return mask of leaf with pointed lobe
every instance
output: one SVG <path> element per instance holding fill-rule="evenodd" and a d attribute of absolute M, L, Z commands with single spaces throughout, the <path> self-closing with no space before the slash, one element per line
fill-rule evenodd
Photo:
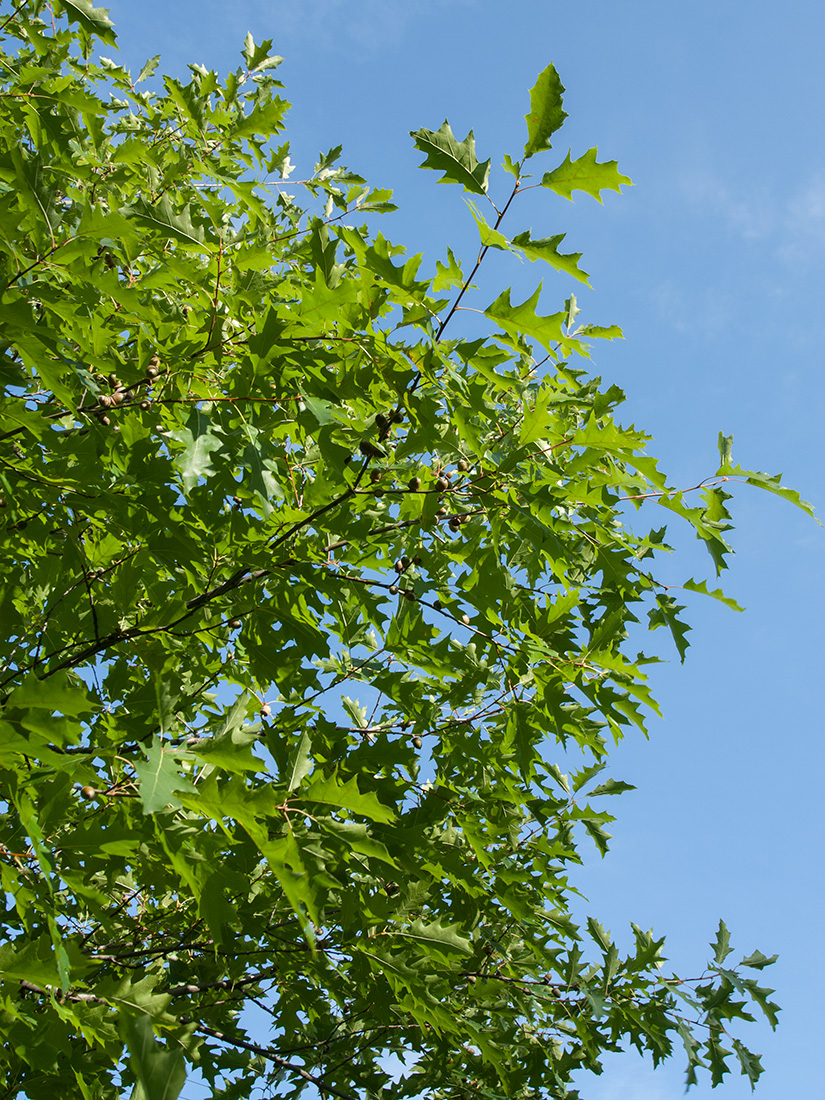
<path fill-rule="evenodd" d="M 715 941 L 710 944 L 713 953 L 715 962 L 720 965 L 732 950 L 730 946 L 730 934 L 724 921 L 720 920 Z"/>
<path fill-rule="evenodd" d="M 540 73 L 536 83 L 530 92 L 530 111 L 525 117 L 528 133 L 528 140 L 524 147 L 524 158 L 529 158 L 537 153 L 552 148 L 549 138 L 563 125 L 564 120 L 568 117 L 562 106 L 565 89 L 552 62 Z"/>
<path fill-rule="evenodd" d="M 713 590 L 709 589 L 706 581 L 697 582 L 691 578 L 682 585 L 685 590 L 703 594 L 721 602 L 735 611 L 742 612 L 745 610 L 738 602 L 731 598 L 726 596 L 722 589 L 718 588 Z"/>
<path fill-rule="evenodd" d="M 507 289 L 484 311 L 486 316 L 497 323 L 509 334 L 513 336 L 523 335 L 531 339 L 537 340 L 548 352 L 552 352 L 557 344 L 564 339 L 562 328 L 566 315 L 563 311 L 542 317 L 535 312 L 541 291 L 541 284 L 533 295 L 518 305 L 512 305 L 510 298 L 511 291 Z"/>
<path fill-rule="evenodd" d="M 679 618 L 679 613 L 685 610 L 684 606 L 677 604 L 674 598 L 666 594 L 657 594 L 656 599 L 656 608 L 649 611 L 648 616 L 651 630 L 661 626 L 666 626 L 671 633 L 682 663 L 684 663 L 686 651 L 690 644 L 686 638 L 686 634 L 691 628 Z"/>
<path fill-rule="evenodd" d="M 175 792 L 192 790 L 192 783 L 179 774 L 179 767 L 172 752 L 165 748 L 160 738 L 155 737 L 145 751 L 145 760 L 135 759 L 134 767 L 139 779 L 139 792 L 144 814 L 152 814 L 169 807 L 177 807 L 181 804 Z"/>
<path fill-rule="evenodd" d="M 627 177 L 619 173 L 616 161 L 600 162 L 596 160 L 598 151 L 595 146 L 573 162 L 569 151 L 562 165 L 542 176 L 541 185 L 572 201 L 572 191 L 581 190 L 601 203 L 601 191 L 606 190 L 620 191 L 622 185 L 632 185 L 632 181 Z"/>
<path fill-rule="evenodd" d="M 109 16 L 108 10 L 102 7 L 96 8 L 87 0 L 60 0 L 58 7 L 64 10 L 70 22 L 77 22 L 86 33 L 94 36 L 111 45 L 115 45 L 116 40 L 113 30 L 114 25 Z"/>
<path fill-rule="evenodd" d="M 421 167 L 432 169 L 443 173 L 438 183 L 458 183 L 468 192 L 486 195 L 491 161 L 479 162 L 476 155 L 474 135 L 472 129 L 463 141 L 457 141 L 446 119 L 440 129 L 436 132 L 425 128 L 410 132 L 418 149 L 426 153 L 426 158 Z"/>
<path fill-rule="evenodd" d="M 511 251 L 511 243 L 507 237 L 496 229 L 488 224 L 474 203 L 470 200 L 465 200 L 478 227 L 482 248 L 492 247 L 504 251 Z"/>
<path fill-rule="evenodd" d="M 446 265 L 437 259 L 436 264 L 436 275 L 432 282 L 432 289 L 436 292 L 454 287 L 461 287 L 464 282 L 464 276 L 452 250 L 448 247 L 448 257 Z"/>
<path fill-rule="evenodd" d="M 135 81 L 136 84 L 150 78 L 154 73 L 162 55 L 158 54 L 147 60 L 143 65 Z"/>
<path fill-rule="evenodd" d="M 393 811 L 381 803 L 373 792 L 361 792 L 354 776 L 343 783 L 335 773 L 328 775 L 317 773 L 296 792 L 296 797 L 332 805 L 369 818 L 378 822 L 392 822 L 395 818 Z"/>
<path fill-rule="evenodd" d="M 175 210 L 168 195 L 162 195 L 154 204 L 139 196 L 133 203 L 123 206 L 119 211 L 121 216 L 157 233 L 164 239 L 176 241 L 180 244 L 200 252 L 211 252 L 210 247 L 206 244 L 203 229 L 193 223 L 191 215 L 191 203 L 186 203 L 180 210 Z"/>
<path fill-rule="evenodd" d="M 582 253 L 559 253 L 558 247 L 567 235 L 563 233 L 541 239 L 532 239 L 529 229 L 520 233 L 512 238 L 511 244 L 520 251 L 530 260 L 542 259 L 553 267 L 589 286 L 589 275 L 578 266 L 578 262 L 581 258 Z M 569 318 L 566 322 L 568 326 L 573 322 Z"/>
<path fill-rule="evenodd" d="M 775 963 L 779 956 L 776 954 L 769 956 L 764 955 L 761 951 L 757 950 L 750 955 L 742 959 L 740 965 L 758 969 L 762 969 Z"/>

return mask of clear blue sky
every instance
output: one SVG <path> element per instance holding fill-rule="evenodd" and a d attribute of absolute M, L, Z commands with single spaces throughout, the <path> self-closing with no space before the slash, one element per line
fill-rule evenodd
<path fill-rule="evenodd" d="M 435 186 L 435 173 L 421 171 L 407 131 L 448 119 L 459 137 L 473 126 L 481 159 L 519 152 L 529 86 L 552 59 L 567 89 L 568 121 L 556 140 L 561 155 L 598 145 L 601 159 L 616 159 L 637 186 L 599 207 L 585 196 L 572 203 L 535 191 L 508 224 L 513 233 L 530 225 L 536 237 L 566 231 L 569 250 L 581 251 L 594 288 L 582 293 L 560 276 L 545 281 L 547 313 L 575 289 L 589 321 L 621 324 L 627 339 L 596 349 L 597 370 L 629 393 L 624 417 L 656 436 L 652 449 L 677 484 L 690 485 L 714 468 L 717 431 L 735 435 L 734 456 L 742 465 L 784 475 L 823 514 L 825 391 L 825 10 L 820 0 L 666 3 L 596 0 L 568 3 L 478 0 L 142 0 L 109 2 L 125 63 L 136 70 L 147 56 L 162 53 L 161 70 L 185 77 L 187 61 L 224 71 L 237 66 L 244 34 L 273 39 L 292 108 L 289 136 L 300 176 L 320 151 L 343 143 L 345 162 L 376 185 L 394 187 L 401 209 L 381 226 L 386 236 L 424 254 L 429 270 L 450 246 L 469 258 L 478 238 L 457 188 Z M 652 676 L 666 719 L 651 726 L 651 742 L 629 741 L 616 752 L 613 774 L 640 787 L 618 804 L 612 853 L 583 872 L 580 883 L 600 919 L 622 938 L 630 920 L 668 934 L 671 960 L 682 975 L 701 967 L 720 915 L 729 923 L 737 951 L 781 952 L 780 963 L 765 974 L 784 1008 L 778 1032 L 750 1031 L 767 1069 L 756 1095 L 762 1100 L 821 1097 L 820 1051 L 824 1026 L 820 940 L 825 927 L 825 846 L 822 838 L 825 533 L 792 507 L 746 487 L 734 500 L 736 558 L 725 579 L 728 592 L 748 608 L 743 616 L 696 597 L 688 662 L 661 665 Z M 674 1100 L 683 1093 L 681 1059 L 655 1073 L 633 1053 L 609 1060 L 603 1078 L 580 1083 L 586 1100 Z M 514 301 L 532 291 L 542 273 L 492 253 L 500 268 L 491 288 L 514 283 Z M 668 567 L 675 582 L 706 575 L 710 558 L 692 541 Z M 744 1079 L 733 1078 L 714 1094 L 731 1100 L 750 1094 Z M 705 1081 L 691 1093 L 698 1100 L 712 1094 Z"/>

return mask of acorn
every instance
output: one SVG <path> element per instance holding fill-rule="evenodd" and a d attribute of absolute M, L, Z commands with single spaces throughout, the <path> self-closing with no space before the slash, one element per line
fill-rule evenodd
<path fill-rule="evenodd" d="M 417 735 L 412 738 L 411 742 L 414 748 L 418 750 L 422 748 L 422 739 Z"/>
<path fill-rule="evenodd" d="M 373 469 L 370 473 L 370 478 L 371 482 L 375 483 L 381 480 L 382 476 L 382 471 L 377 469 Z"/>
<path fill-rule="evenodd" d="M 419 476 L 414 476 L 408 481 L 408 486 L 411 491 L 416 492 L 421 489 L 421 480 Z"/>
<path fill-rule="evenodd" d="M 407 556 L 403 556 L 400 560 L 402 566 L 404 570 L 408 569 L 411 563 L 411 559 Z"/>
<path fill-rule="evenodd" d="M 378 413 L 375 418 L 375 425 L 382 431 L 387 427 L 389 422 L 387 416 L 382 413 Z"/>
<path fill-rule="evenodd" d="M 468 464 L 463 458 L 457 462 L 457 467 L 458 471 L 462 472 L 466 472 L 469 468 Z"/>
<path fill-rule="evenodd" d="M 381 447 L 367 440 L 362 440 L 359 444 L 359 451 L 366 457 L 385 457 L 386 453 Z"/>
<path fill-rule="evenodd" d="M 260 709 L 260 715 L 262 718 L 267 717 L 271 714 L 271 707 L 268 703 L 264 703 Z"/>
<path fill-rule="evenodd" d="M 81 788 L 80 793 L 81 797 L 87 800 L 91 800 L 95 798 L 97 793 L 96 789 L 91 786 L 85 786 Z"/>
<path fill-rule="evenodd" d="M 389 588 L 389 593 L 393 595 L 395 595 L 399 592 L 398 586 L 393 584 Z"/>
<path fill-rule="evenodd" d="M 404 596 L 409 600 L 413 601 L 417 598 L 415 593 L 413 589 L 404 589 L 403 592 Z"/>
<path fill-rule="evenodd" d="M 6 497 L 0 497 L 0 509 L 3 509 L 7 507 L 7 502 L 5 498 Z"/>
<path fill-rule="evenodd" d="M 439 477 L 434 483 L 434 488 L 440 492 L 446 491 L 449 486 L 448 481 L 443 477 Z"/>
<path fill-rule="evenodd" d="M 464 614 L 463 614 L 461 618 L 461 622 L 467 627 L 470 623 L 470 618 L 466 613 Z"/>
<path fill-rule="evenodd" d="M 472 985 L 476 984 L 477 980 L 476 976 L 473 974 L 468 974 L 467 979 L 468 983 Z"/>
<path fill-rule="evenodd" d="M 98 403 L 101 407 L 105 408 L 109 408 L 112 403 L 112 399 L 110 395 L 104 394 L 98 395 Z"/>
<path fill-rule="evenodd" d="M 390 416 L 390 420 L 395 423 L 402 423 L 404 418 L 403 412 L 399 409 L 396 409 L 391 412 Z"/>
<path fill-rule="evenodd" d="M 461 526 L 461 522 L 459 518 L 454 516 L 449 521 L 448 526 L 453 532 L 457 532 Z"/>
<path fill-rule="evenodd" d="M 115 373 L 111 373 L 108 377 L 108 382 L 112 388 L 116 388 L 120 384 L 117 376 Z"/>
<path fill-rule="evenodd" d="M 402 559 L 400 559 L 395 562 L 394 567 L 395 572 L 400 575 L 404 571 L 405 567 Z"/>
<path fill-rule="evenodd" d="M 241 619 L 234 618 L 229 621 L 228 625 L 232 629 L 239 629 L 242 625 Z"/>
<path fill-rule="evenodd" d="M 432 603 L 432 608 L 438 611 L 442 609 L 443 605 L 441 600 L 435 599 Z"/>
<path fill-rule="evenodd" d="M 116 389 L 111 396 L 111 402 L 115 405 L 119 406 L 125 401 L 126 397 L 125 391 L 121 389 Z"/>
<path fill-rule="evenodd" d="M 100 423 L 104 426 L 108 427 L 111 423 L 110 417 L 103 415 L 98 418 Z"/>
<path fill-rule="evenodd" d="M 148 410 L 151 406 L 151 400 L 145 399 L 140 402 L 140 406 L 139 406 L 141 410 Z"/>

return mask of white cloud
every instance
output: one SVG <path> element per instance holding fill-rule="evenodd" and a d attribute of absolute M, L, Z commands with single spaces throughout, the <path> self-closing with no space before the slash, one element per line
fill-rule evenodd
<path fill-rule="evenodd" d="M 735 191 L 718 176 L 709 170 L 691 172 L 683 182 L 683 188 L 689 200 L 694 206 L 701 207 L 724 222 L 728 230 L 748 239 L 757 239 L 769 235 L 776 221 L 776 206 L 765 193 L 754 189 L 739 188 Z"/>
<path fill-rule="evenodd" d="M 683 181 L 683 190 L 690 204 L 723 224 L 726 231 L 751 241 L 762 241 L 774 257 L 789 265 L 818 263 L 825 259 L 825 172 L 814 173 L 782 195 L 766 185 L 732 185 L 710 170 L 691 172 Z"/>
<path fill-rule="evenodd" d="M 300 0 L 273 5 L 271 0 L 247 0 L 234 6 L 235 11 L 253 17 L 258 26 L 264 20 L 271 20 L 275 33 L 298 38 L 310 38 L 316 47 L 326 51 L 355 46 L 369 53 L 399 44 L 410 21 L 427 15 L 435 21 L 440 8 L 472 5 L 476 0 Z"/>
<path fill-rule="evenodd" d="M 825 172 L 820 172 L 810 179 L 795 191 L 787 203 L 782 226 L 784 240 L 779 247 L 779 256 L 788 263 L 818 261 L 825 259 Z"/>

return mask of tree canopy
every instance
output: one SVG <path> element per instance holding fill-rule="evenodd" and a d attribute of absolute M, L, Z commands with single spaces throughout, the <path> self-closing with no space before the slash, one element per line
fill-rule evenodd
<path fill-rule="evenodd" d="M 157 57 L 136 77 L 96 50 L 116 47 L 109 16 L 86 0 L 0 4 L 0 342 L 0 872 L 5 899 L 0 950 L 0 1087 L 3 1097 L 174 1100 L 194 1067 L 216 1097 L 244 1097 L 263 1082 L 290 1097 L 311 1086 L 330 1097 L 576 1097 L 575 1072 L 599 1071 L 601 1054 L 634 1046 L 658 1062 L 683 1048 L 691 1082 L 705 1069 L 717 1084 L 735 1064 L 755 1083 L 762 1067 L 738 1033 L 757 1007 L 774 1024 L 777 1010 L 758 973 L 773 960 L 756 951 L 731 965 L 728 929 L 721 922 L 709 955 L 688 978 L 666 969 L 661 938 L 634 925 L 634 950 L 624 955 L 595 917 L 574 924 L 569 868 L 607 851 L 613 797 L 633 788 L 607 771 L 610 747 L 657 709 L 646 678 L 643 628 L 666 630 L 685 659 L 684 592 L 730 601 L 715 584 L 729 552 L 731 486 L 744 481 L 810 508 L 777 478 L 735 465 L 727 436 L 699 486 L 675 488 L 648 452 L 646 434 L 615 419 L 624 394 L 590 373 L 592 341 L 619 338 L 619 328 L 580 322 L 574 292 L 547 313 L 541 287 L 520 303 L 505 288 L 490 303 L 473 291 L 477 269 L 501 250 L 551 267 L 572 289 L 589 278 L 559 232 L 542 238 L 517 227 L 519 192 L 542 187 L 550 200 L 619 190 L 631 182 L 593 149 L 545 161 L 565 118 L 562 82 L 551 63 L 531 89 L 524 138 L 497 174 L 448 124 L 411 135 L 427 169 L 462 189 L 479 234 L 478 252 L 465 262 L 447 246 L 433 273 L 375 227 L 393 197 L 339 164 L 340 148 L 320 157 L 311 175 L 294 181 L 273 45 L 246 38 L 240 67 L 225 78 L 192 64 L 189 81 L 152 79 Z M 708 548 L 712 577 L 669 587 L 655 577 L 669 521 L 685 523 Z"/>

